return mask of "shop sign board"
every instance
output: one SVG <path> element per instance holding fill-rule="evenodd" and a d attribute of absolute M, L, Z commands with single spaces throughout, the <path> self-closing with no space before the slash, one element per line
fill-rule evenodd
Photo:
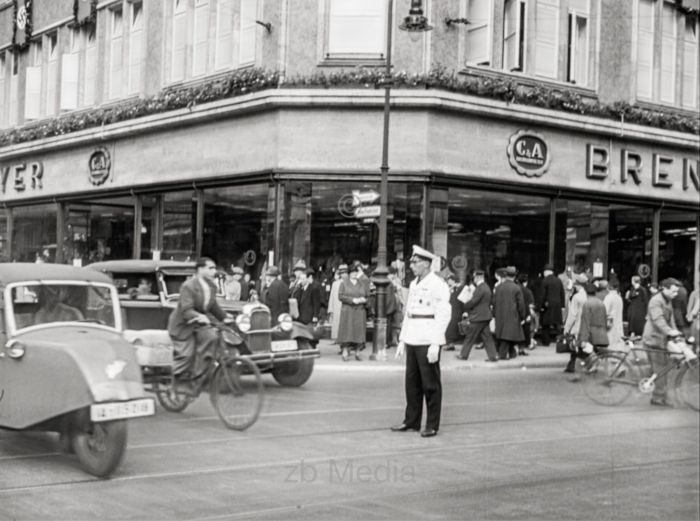
<path fill-rule="evenodd" d="M 357 190 L 353 190 L 352 192 L 354 204 L 357 206 L 364 204 L 372 203 L 378 200 L 381 194 L 373 190 L 361 191 Z"/>
<path fill-rule="evenodd" d="M 372 205 L 370 206 L 365 206 L 359 207 L 355 209 L 355 218 L 361 219 L 379 217 L 381 213 L 381 205 Z"/>
<path fill-rule="evenodd" d="M 98 147 L 91 155 L 89 159 L 89 179 L 92 184 L 96 186 L 102 185 L 109 177 L 111 165 L 110 155 L 108 150 L 104 147 Z"/>
<path fill-rule="evenodd" d="M 544 138 L 541 134 L 528 130 L 520 130 L 510 138 L 507 150 L 509 161 L 512 168 L 516 170 L 519 174 L 529 177 L 539 177 L 543 175 L 549 167 L 551 160 L 551 155 L 549 147 Z"/>

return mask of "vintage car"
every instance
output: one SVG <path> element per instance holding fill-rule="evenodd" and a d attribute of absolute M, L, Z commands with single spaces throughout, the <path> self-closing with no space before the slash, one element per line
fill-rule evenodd
<path fill-rule="evenodd" d="M 0 266 L 0 402 L 0 428 L 15 430 L 39 430 L 59 432 L 61 448 L 67 452 L 74 452 L 85 471 L 104 478 L 114 471 L 122 459 L 126 447 L 127 431 L 126 419 L 154 414 L 154 399 L 144 396 L 143 380 L 133 347 L 123 336 L 121 311 L 116 289 L 106 275 L 83 268 L 52 264 L 4 263 Z"/>
<path fill-rule="evenodd" d="M 158 350 L 168 338 L 154 330 L 166 331 L 169 315 L 177 305 L 181 284 L 196 271 L 194 262 L 142 260 L 115 260 L 95 263 L 86 267 L 109 275 L 117 289 L 125 317 L 127 337 L 133 339 L 139 350 L 144 352 L 144 344 Z M 262 372 L 269 372 L 280 385 L 298 387 L 307 382 L 313 371 L 314 359 L 320 356 L 316 348 L 317 334 L 311 327 L 294 321 L 286 314 L 271 318 L 269 308 L 263 304 L 225 300 L 223 291 L 216 295 L 223 309 L 235 316 L 235 329 L 244 342 L 240 351 L 254 361 Z M 153 365 L 141 357 L 141 365 L 145 367 Z M 150 354 L 157 356 L 157 351 L 151 349 Z M 141 335 L 135 334 L 134 331 L 142 331 Z"/>

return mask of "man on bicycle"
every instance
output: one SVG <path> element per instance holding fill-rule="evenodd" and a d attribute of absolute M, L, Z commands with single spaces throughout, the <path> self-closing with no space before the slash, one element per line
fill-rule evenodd
<path fill-rule="evenodd" d="M 656 372 L 666 364 L 668 359 L 667 350 L 668 337 L 675 337 L 681 334 L 676 327 L 673 313 L 672 300 L 678 293 L 681 282 L 672 278 L 667 278 L 660 282 L 661 290 L 648 302 L 646 321 L 643 332 L 642 341 L 644 348 L 651 349 L 648 353 L 652 368 Z M 657 378 L 651 400 L 652 405 L 669 406 L 666 395 L 666 375 Z"/>
<path fill-rule="evenodd" d="M 186 373 L 195 376 L 202 372 L 202 365 L 205 359 L 212 356 L 218 341 L 218 335 L 211 325 L 220 322 L 229 322 L 233 320 L 232 316 L 222 310 L 216 300 L 216 265 L 212 259 L 203 257 L 196 261 L 196 274 L 181 285 L 178 307 L 170 315 L 168 327 L 168 331 L 175 346 L 175 354 L 173 368 L 173 373 L 176 377 L 185 378 Z"/>

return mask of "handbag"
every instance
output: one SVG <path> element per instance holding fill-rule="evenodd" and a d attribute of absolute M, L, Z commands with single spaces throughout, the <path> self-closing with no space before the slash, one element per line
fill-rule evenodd
<path fill-rule="evenodd" d="M 564 353 L 569 354 L 576 351 L 575 336 L 571 334 L 562 334 L 557 337 L 556 342 L 556 353 Z"/>

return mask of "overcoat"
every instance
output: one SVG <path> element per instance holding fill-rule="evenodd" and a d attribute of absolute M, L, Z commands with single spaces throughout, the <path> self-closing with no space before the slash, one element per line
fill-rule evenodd
<path fill-rule="evenodd" d="M 609 327 L 608 332 L 609 348 L 620 350 L 624 349 L 624 343 L 623 338 L 624 334 L 623 319 L 623 302 L 621 297 L 617 291 L 611 291 L 605 296 L 604 303 Z"/>
<path fill-rule="evenodd" d="M 197 277 L 192 277 L 183 283 L 180 289 L 180 295 L 177 308 L 171 313 L 169 319 L 168 330 L 171 337 L 177 340 L 185 341 L 192 337 L 197 326 L 191 320 L 201 315 L 206 315 L 221 321 L 226 317 L 225 313 L 220 307 L 216 300 L 216 294 L 217 288 L 213 283 L 207 282 L 210 289 L 209 302 L 205 302 L 204 295 L 204 291 Z"/>
<path fill-rule="evenodd" d="M 451 318 L 445 333 L 447 343 L 455 342 L 462 339 L 464 337 L 459 333 L 458 324 L 461 320 L 462 312 L 462 302 L 457 299 L 463 287 L 459 285 L 450 289 L 450 294 Z"/>
<path fill-rule="evenodd" d="M 649 300 L 648 292 L 645 288 L 640 286 L 638 289 L 631 287 L 626 296 L 628 303 L 628 309 L 627 314 L 630 333 L 637 335 L 643 334 L 647 311 L 647 307 Z"/>
<path fill-rule="evenodd" d="M 651 298 L 648 305 L 648 313 L 646 319 L 646 323 L 643 332 L 642 341 L 645 347 L 653 347 L 661 349 L 665 349 L 667 344 L 667 338 L 673 330 L 677 328 L 674 317 L 672 303 L 664 296 L 662 290 Z"/>
<path fill-rule="evenodd" d="M 314 281 L 304 286 L 297 286 L 293 295 L 298 301 L 299 314 L 298 321 L 305 324 L 310 324 L 315 319 L 319 320 L 321 309 L 321 285 Z"/>
<path fill-rule="evenodd" d="M 365 304 L 353 304 L 352 299 L 362 297 L 369 298 L 369 288 L 359 280 L 353 281 L 349 279 L 341 282 L 338 293 L 338 297 L 342 304 L 337 342 L 341 344 L 348 343 L 364 344 L 366 340 L 366 309 Z"/>
<path fill-rule="evenodd" d="M 497 339 L 502 340 L 516 342 L 520 342 L 525 340 L 521 324 L 521 321 L 525 319 L 527 315 L 525 307 L 523 294 L 521 288 L 512 280 L 506 279 L 496 287 L 493 298 L 494 316 L 496 325 L 494 335 Z"/>
<path fill-rule="evenodd" d="M 581 312 L 581 319 L 578 337 L 579 345 L 586 341 L 595 346 L 608 346 L 609 342 L 607 332 L 607 315 L 605 306 L 602 300 L 594 295 L 588 295 Z"/>
<path fill-rule="evenodd" d="M 557 277 L 551 274 L 543 279 L 541 294 L 541 302 L 537 302 L 541 313 L 540 321 L 543 326 L 549 326 L 553 325 L 561 327 L 563 323 L 562 308 L 566 308 L 565 299 L 565 291 L 562 281 Z"/>
<path fill-rule="evenodd" d="M 486 282 L 481 282 L 475 289 L 471 298 L 464 305 L 464 311 L 468 313 L 470 322 L 487 322 L 491 320 L 492 316 L 491 308 L 492 294 L 491 290 Z"/>
<path fill-rule="evenodd" d="M 286 284 L 282 280 L 275 278 L 269 286 L 265 287 L 262 292 L 262 302 L 270 309 L 271 321 L 273 325 L 277 324 L 277 321 L 280 314 L 289 312 L 289 290 Z"/>
<path fill-rule="evenodd" d="M 342 303 L 340 301 L 338 296 L 340 285 L 343 279 L 339 279 L 332 282 L 328 303 L 328 312 L 331 316 L 331 339 L 336 340 L 338 336 Z"/>

